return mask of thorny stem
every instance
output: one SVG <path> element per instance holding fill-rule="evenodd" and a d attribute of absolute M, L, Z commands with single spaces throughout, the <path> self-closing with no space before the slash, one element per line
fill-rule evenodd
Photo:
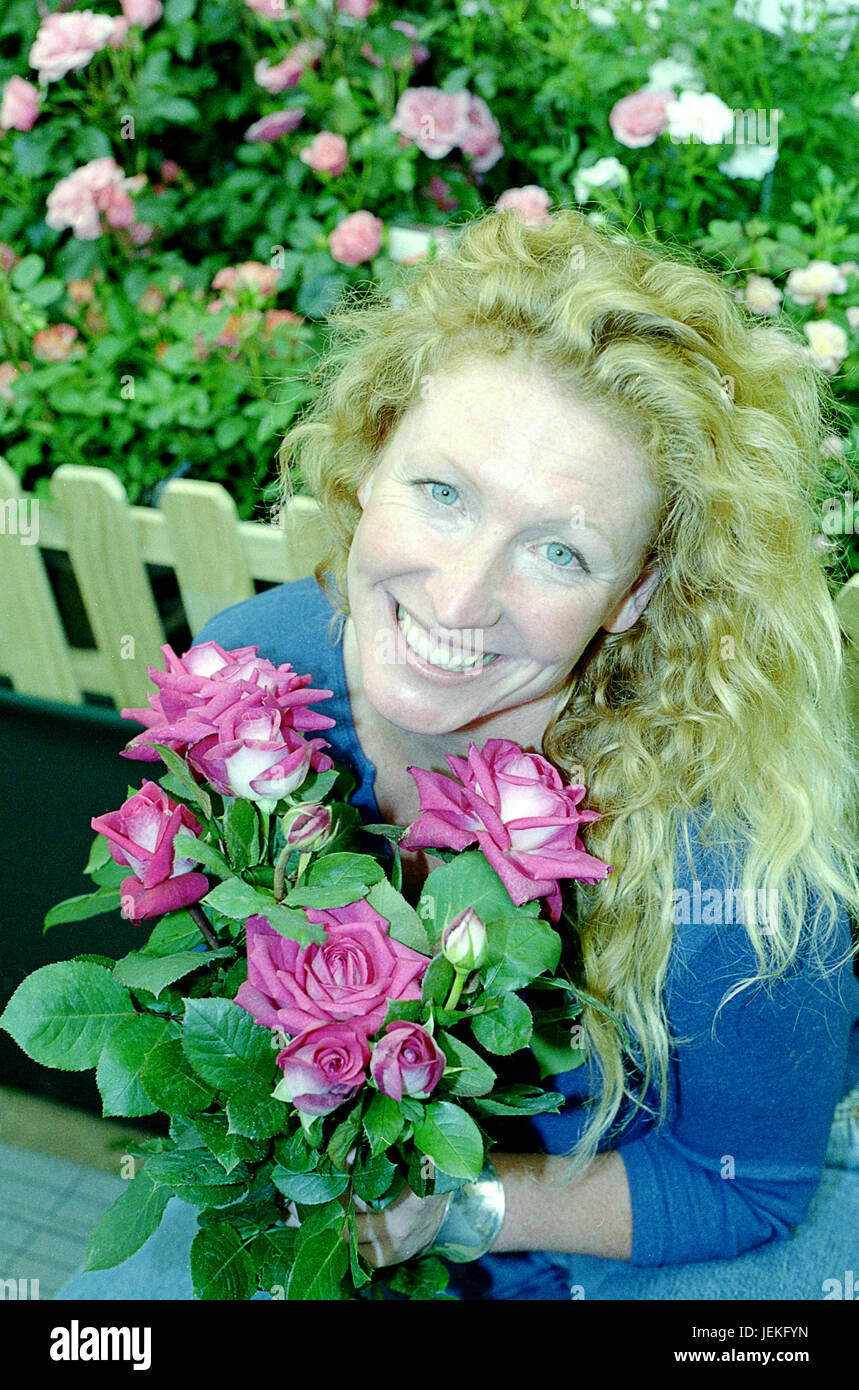
<path fill-rule="evenodd" d="M 218 942 L 212 932 L 210 924 L 204 913 L 198 904 L 192 904 L 188 909 L 189 913 L 201 931 L 207 943 L 211 949 L 215 950 L 219 949 Z"/>

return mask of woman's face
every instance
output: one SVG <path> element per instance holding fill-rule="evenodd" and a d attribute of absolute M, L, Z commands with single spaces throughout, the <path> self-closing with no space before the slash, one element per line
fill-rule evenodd
<path fill-rule="evenodd" d="M 539 371 L 496 360 L 477 360 L 426 379 L 423 397 L 405 414 L 358 493 L 363 512 L 351 546 L 347 573 L 349 602 L 364 697 L 398 728 L 426 735 L 449 733 L 510 709 L 547 724 L 568 674 L 599 627 L 622 632 L 636 621 L 658 580 L 658 571 L 640 572 L 656 528 L 658 497 L 646 475 L 644 458 L 631 441 L 559 391 Z"/>

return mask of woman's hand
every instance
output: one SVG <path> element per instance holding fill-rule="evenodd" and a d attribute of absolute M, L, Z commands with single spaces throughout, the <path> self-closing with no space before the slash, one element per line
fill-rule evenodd
<path fill-rule="evenodd" d="M 372 1212 L 360 1198 L 355 1197 L 357 1249 L 366 1263 L 374 1268 L 395 1264 L 412 1258 L 432 1243 L 442 1224 L 452 1194 L 448 1193 L 420 1198 L 406 1185 L 396 1200 L 382 1212 Z"/>

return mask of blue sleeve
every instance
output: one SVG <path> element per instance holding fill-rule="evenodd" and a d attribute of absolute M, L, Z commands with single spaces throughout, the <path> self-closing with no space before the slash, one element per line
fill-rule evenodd
<path fill-rule="evenodd" d="M 736 873 L 727 872 L 721 857 L 706 853 L 697 846 L 700 911 L 694 911 L 695 881 L 679 855 L 676 886 L 688 894 L 691 921 L 679 923 L 666 984 L 666 1007 L 677 1044 L 672 1054 L 671 1112 L 665 1125 L 617 1147 L 627 1170 L 632 1206 L 633 1228 L 631 1265 L 650 1266 L 732 1257 L 770 1240 L 787 1237 L 804 1216 L 821 1177 L 833 1113 L 844 1081 L 852 1011 L 847 1002 L 851 965 L 823 976 L 807 949 L 785 978 L 741 991 L 715 1015 L 722 997 L 735 983 L 756 973 L 754 950 L 740 910 L 729 909 L 726 889 L 740 882 Z M 850 921 L 842 904 L 837 943 L 827 959 L 830 966 L 850 949 Z M 695 923 L 694 916 L 720 919 Z"/>

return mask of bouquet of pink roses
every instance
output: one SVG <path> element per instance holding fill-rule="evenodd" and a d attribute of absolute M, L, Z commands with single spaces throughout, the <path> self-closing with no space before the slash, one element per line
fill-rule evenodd
<path fill-rule="evenodd" d="M 365 826 L 350 799 L 355 779 L 328 756 L 320 733 L 335 722 L 310 707 L 331 696 L 286 664 L 276 668 L 250 647 L 227 651 L 209 641 L 178 657 L 165 645 L 166 670 L 148 669 L 157 690 L 146 709 L 122 711 L 147 727 L 130 741 L 123 756 L 167 765 L 160 782 L 146 781 L 118 810 L 91 819 L 97 834 L 86 868 L 96 891 L 59 903 L 45 918 L 45 929 L 118 908 L 141 929 L 141 947 L 118 961 L 88 955 L 42 967 L 21 982 L 0 1021 L 30 1057 L 50 1067 L 95 1069 L 105 1116 L 169 1115 L 169 1136 L 142 1141 L 134 1151 L 143 1165 L 92 1234 L 86 1268 L 109 1268 L 127 1259 L 154 1232 L 174 1194 L 199 1209 L 199 1231 L 190 1250 L 193 1288 L 200 1299 L 249 1299 L 259 1290 L 292 1300 L 380 1297 L 385 1286 L 415 1299 L 443 1296 L 449 1273 L 441 1259 L 425 1255 L 386 1269 L 370 1268 L 357 1249 L 355 1207 L 381 1212 L 408 1187 L 420 1197 L 453 1191 L 482 1173 L 495 1118 L 559 1110 L 564 1095 L 535 1085 L 503 1084 L 494 1059 L 531 1047 L 543 1078 L 573 1069 L 585 1059 L 574 1024 L 585 998 L 562 961 L 560 879 L 599 880 L 612 869 L 584 851 L 578 827 L 599 814 L 576 809 L 586 789 L 566 786 L 548 760 L 501 739 L 448 760 L 452 776 L 414 768 L 422 809 L 411 827 Z M 400 847 L 432 850 L 444 863 L 428 875 L 416 908 L 403 896 Z"/>

